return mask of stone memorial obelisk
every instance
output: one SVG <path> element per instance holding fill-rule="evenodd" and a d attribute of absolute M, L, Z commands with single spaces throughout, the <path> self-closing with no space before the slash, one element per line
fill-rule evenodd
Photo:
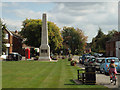
<path fill-rule="evenodd" d="M 45 13 L 44 13 L 42 17 L 42 31 L 41 40 L 40 53 L 39 60 L 42 61 L 50 61 L 51 60 L 50 57 L 50 48 L 48 44 L 48 30 L 47 21 L 47 17 Z"/>

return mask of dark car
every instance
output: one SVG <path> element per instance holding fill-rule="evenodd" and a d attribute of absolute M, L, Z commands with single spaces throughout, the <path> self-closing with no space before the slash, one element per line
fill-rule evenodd
<path fill-rule="evenodd" d="M 81 64 L 84 64 L 85 60 L 87 56 L 92 56 L 89 54 L 85 54 L 83 55 L 82 56 L 82 60 Z"/>
<path fill-rule="evenodd" d="M 84 65 L 86 65 L 90 59 L 95 58 L 94 56 L 86 56 L 84 61 Z"/>
<path fill-rule="evenodd" d="M 90 57 L 92 58 L 89 58 L 87 62 L 84 64 L 88 66 L 89 65 L 94 65 L 95 59 L 97 58 L 94 57 Z"/>
<path fill-rule="evenodd" d="M 9 53 L 7 58 L 6 61 L 18 61 L 22 59 L 22 57 L 19 53 L 13 52 L 14 53 Z"/>
<path fill-rule="evenodd" d="M 94 64 L 96 67 L 96 71 L 100 71 L 100 67 L 101 63 L 105 60 L 105 57 L 98 57 L 100 58 L 96 58 Z"/>

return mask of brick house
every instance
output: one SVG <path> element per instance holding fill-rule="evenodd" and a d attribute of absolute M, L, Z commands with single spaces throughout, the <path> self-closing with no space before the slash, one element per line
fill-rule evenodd
<path fill-rule="evenodd" d="M 91 53 L 91 48 L 85 48 L 84 53 Z"/>
<path fill-rule="evenodd" d="M 106 56 L 117 57 L 116 53 L 117 55 L 116 51 L 116 47 L 117 49 L 116 45 L 117 47 L 116 42 L 120 41 L 120 32 L 119 32 L 115 34 L 114 34 L 113 38 L 110 40 L 106 42 Z"/>
<path fill-rule="evenodd" d="M 7 29 L 4 30 L 5 34 L 5 39 L 4 37 L 5 42 L 4 42 L 6 46 L 6 52 L 5 52 L 8 56 L 8 53 L 16 52 L 22 55 L 24 51 L 22 49 L 22 39 L 20 35 L 19 35 L 17 31 L 13 32 L 14 31 L 10 31 Z"/>
<path fill-rule="evenodd" d="M 90 49 L 91 45 L 88 43 L 87 42 L 85 48 L 84 53 L 91 53 L 91 47 Z"/>
<path fill-rule="evenodd" d="M 117 56 L 120 60 L 120 41 L 117 41 L 116 44 L 116 58 Z"/>
<path fill-rule="evenodd" d="M 12 53 L 13 40 L 13 34 L 8 30 L 6 29 L 4 30 L 5 36 L 3 44 L 4 42 L 6 47 L 6 53 L 5 51 L 6 54 L 11 53 Z"/>
<path fill-rule="evenodd" d="M 17 31 L 13 32 L 11 31 L 13 35 L 13 44 L 12 49 L 13 47 L 12 52 L 16 52 L 22 55 L 23 55 L 23 51 L 24 52 L 22 48 L 22 39 L 20 35 L 19 35 Z"/>

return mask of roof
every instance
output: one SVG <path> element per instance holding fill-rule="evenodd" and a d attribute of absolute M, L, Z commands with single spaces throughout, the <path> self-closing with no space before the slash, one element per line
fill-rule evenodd
<path fill-rule="evenodd" d="M 119 59 L 116 57 L 108 57 L 105 59 Z"/>
<path fill-rule="evenodd" d="M 13 35 L 18 37 L 22 38 L 20 34 L 16 34 L 14 31 L 10 31 Z"/>
<path fill-rule="evenodd" d="M 14 35 L 9 31 L 7 27 L 6 28 L 5 30 L 12 36 Z"/>

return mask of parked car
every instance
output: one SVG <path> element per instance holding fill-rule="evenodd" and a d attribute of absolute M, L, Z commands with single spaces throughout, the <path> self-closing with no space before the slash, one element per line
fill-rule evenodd
<path fill-rule="evenodd" d="M 9 55 L 1 55 L 0 57 L 2 60 L 6 60 L 8 56 Z"/>
<path fill-rule="evenodd" d="M 114 57 L 108 57 L 110 58 L 105 58 L 105 60 L 101 63 L 100 68 L 100 72 L 106 74 L 108 74 L 108 71 L 107 70 L 111 61 L 111 60 L 115 60 L 115 64 L 116 66 L 117 72 L 120 72 L 120 62 L 118 58 Z"/>
<path fill-rule="evenodd" d="M 87 61 L 89 61 L 93 58 L 96 58 L 93 56 L 86 56 L 84 61 L 84 65 L 85 65 L 90 62 Z"/>
<path fill-rule="evenodd" d="M 22 59 L 22 57 L 19 53 L 13 52 L 14 53 L 9 53 L 7 58 L 6 61 L 18 61 Z"/>
<path fill-rule="evenodd" d="M 96 58 L 94 62 L 94 64 L 96 67 L 96 71 L 100 71 L 100 65 L 105 59 L 105 57 L 98 57 L 100 58 Z"/>
<path fill-rule="evenodd" d="M 89 58 L 85 60 L 87 61 L 83 64 L 88 65 L 93 65 L 95 61 L 96 58 L 94 57 L 89 57 Z"/>
<path fill-rule="evenodd" d="M 84 62 L 87 56 L 92 56 L 89 54 L 86 54 L 82 55 L 82 64 L 84 64 Z"/>

